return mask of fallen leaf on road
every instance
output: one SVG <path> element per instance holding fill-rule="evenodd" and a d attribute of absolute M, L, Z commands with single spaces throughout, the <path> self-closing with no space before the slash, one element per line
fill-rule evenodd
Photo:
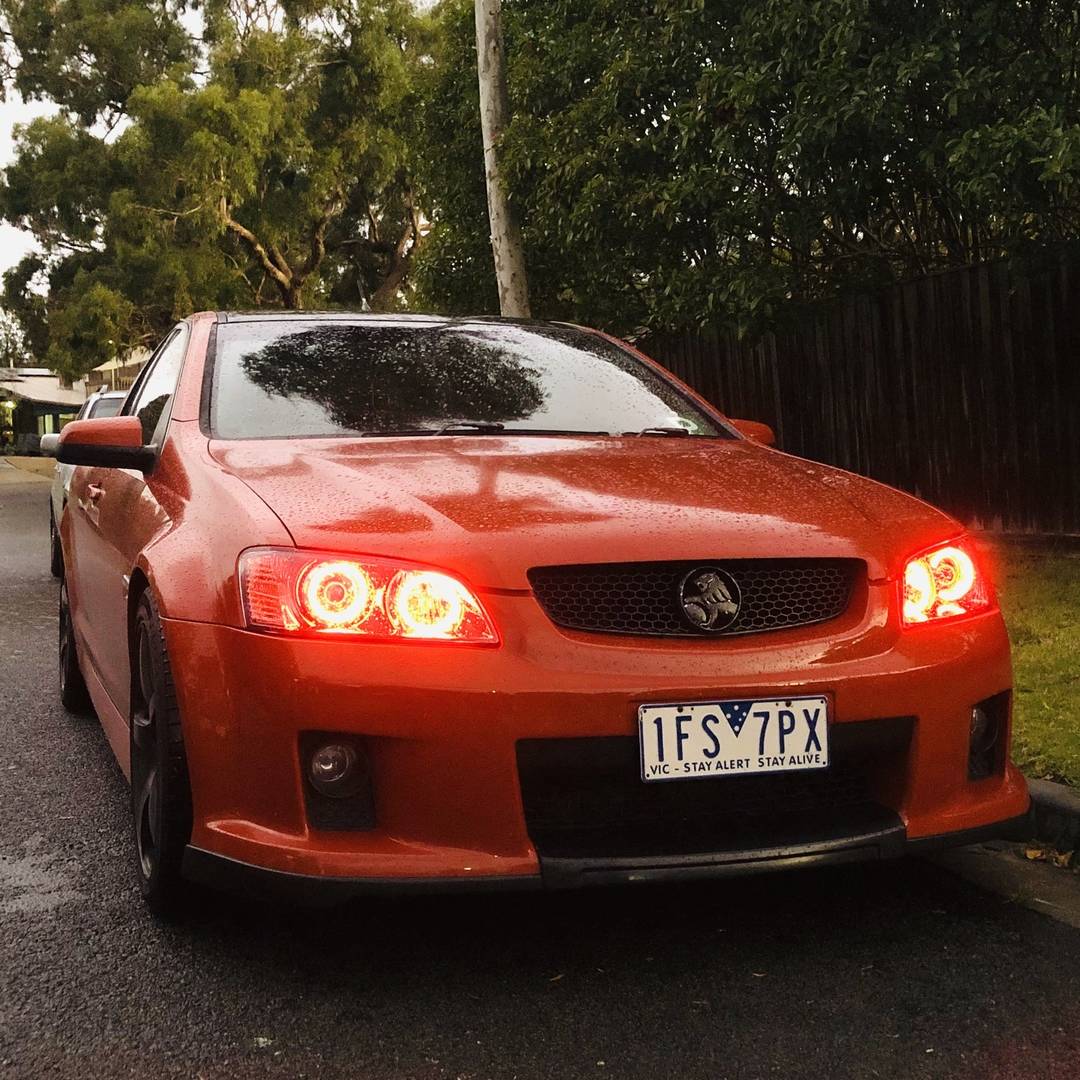
<path fill-rule="evenodd" d="M 1059 851 L 1052 847 L 1042 847 L 1033 845 L 1026 848 L 1024 852 L 1025 858 L 1030 861 L 1050 862 L 1053 866 L 1063 869 L 1068 869 L 1073 863 L 1075 851 Z"/>

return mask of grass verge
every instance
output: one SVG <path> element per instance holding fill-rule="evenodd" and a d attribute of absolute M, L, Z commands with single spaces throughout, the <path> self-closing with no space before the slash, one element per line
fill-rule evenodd
<path fill-rule="evenodd" d="M 1080 697 L 1080 547 L 1044 547 L 1021 542 L 992 543 L 997 559 L 997 584 L 1012 643 L 1015 672 L 1014 753 L 1017 762 L 1029 775 L 1062 781 L 1080 787 L 1080 716 L 1077 708 Z"/>

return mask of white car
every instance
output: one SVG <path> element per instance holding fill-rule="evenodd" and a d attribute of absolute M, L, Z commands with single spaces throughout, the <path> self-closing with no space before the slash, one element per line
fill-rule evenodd
<path fill-rule="evenodd" d="M 59 577 L 62 571 L 62 556 L 58 531 L 58 525 L 67 501 L 69 486 L 75 466 L 57 462 L 50 494 L 50 568 L 53 575 Z M 127 395 L 126 391 L 103 391 L 92 394 L 80 409 L 76 419 L 97 419 L 116 416 L 122 407 Z M 49 434 L 41 437 L 40 452 L 49 455 L 55 454 L 59 435 Z"/>

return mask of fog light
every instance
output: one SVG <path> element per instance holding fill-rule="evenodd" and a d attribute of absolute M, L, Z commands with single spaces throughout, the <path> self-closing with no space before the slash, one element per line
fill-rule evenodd
<path fill-rule="evenodd" d="M 1001 771 L 1004 761 L 1003 744 L 1007 731 L 1010 694 L 1006 692 L 977 703 L 970 712 L 968 776 L 971 780 L 985 779 Z"/>
<path fill-rule="evenodd" d="M 992 745 L 994 733 L 994 726 L 990 717 L 984 708 L 976 705 L 972 710 L 970 729 L 970 743 L 972 753 L 982 753 Z"/>
<path fill-rule="evenodd" d="M 303 795 L 308 824 L 315 830 L 344 831 L 370 830 L 376 827 L 372 763 L 367 738 L 353 734 L 328 731 L 309 731 L 300 733 L 298 750 L 303 779 Z"/>
<path fill-rule="evenodd" d="M 338 743 L 329 743 L 318 747 L 311 755 L 309 763 L 309 777 L 313 787 L 323 795 L 340 798 L 349 796 L 355 793 L 359 775 L 356 767 L 357 757 L 355 749 L 349 745 Z"/>

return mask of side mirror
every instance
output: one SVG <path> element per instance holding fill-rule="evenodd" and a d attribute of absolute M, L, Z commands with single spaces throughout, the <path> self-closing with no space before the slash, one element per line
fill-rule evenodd
<path fill-rule="evenodd" d="M 774 446 L 776 441 L 774 430 L 769 425 L 751 420 L 735 419 L 731 421 L 733 427 L 744 437 L 750 440 L 766 446 Z"/>
<path fill-rule="evenodd" d="M 60 432 L 56 456 L 58 461 L 65 464 L 115 468 L 133 469 L 146 473 L 152 470 L 156 462 L 156 454 L 153 448 L 143 444 L 143 433 L 141 420 L 134 416 L 117 416 L 108 418 L 72 421 Z"/>
<path fill-rule="evenodd" d="M 59 439 L 59 434 L 46 434 L 41 437 L 39 444 L 39 450 L 42 455 L 55 457 L 57 450 Z"/>

